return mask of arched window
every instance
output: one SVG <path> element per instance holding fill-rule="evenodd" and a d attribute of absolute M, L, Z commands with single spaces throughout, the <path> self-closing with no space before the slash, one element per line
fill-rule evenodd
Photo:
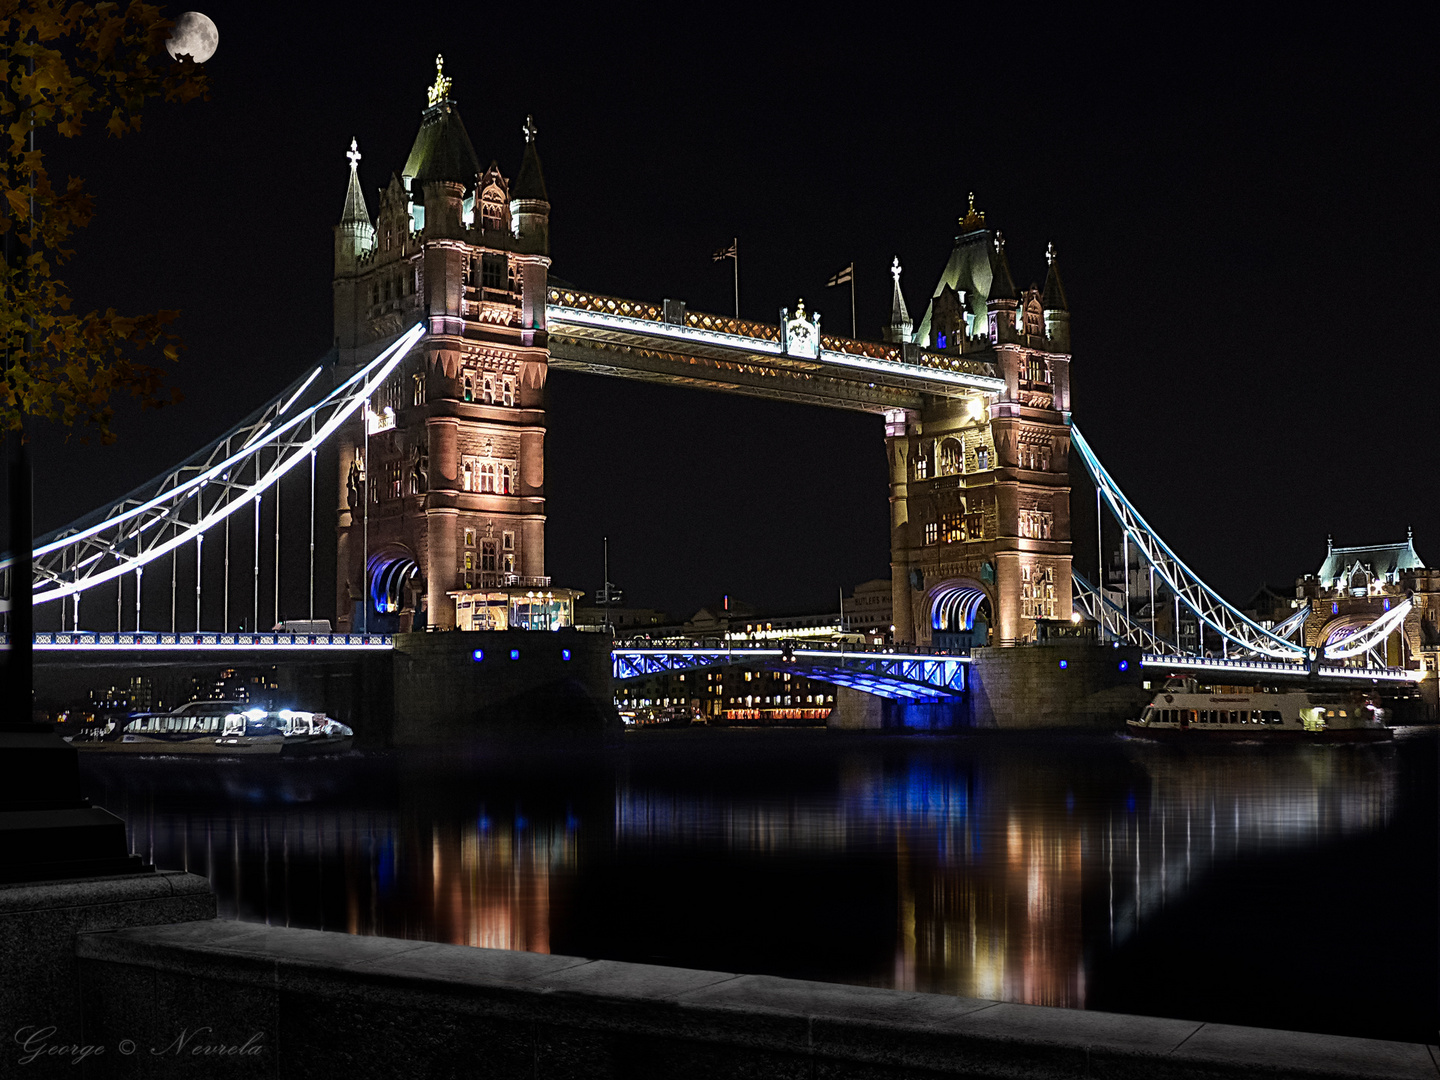
<path fill-rule="evenodd" d="M 491 462 L 484 462 L 481 467 L 481 492 L 494 493 L 497 489 L 496 465 Z"/>
<path fill-rule="evenodd" d="M 977 452 L 977 471 L 989 470 L 990 466 L 990 456 L 988 448 L 981 447 Z"/>
<path fill-rule="evenodd" d="M 963 471 L 963 449 L 961 443 L 953 438 L 947 438 L 941 442 L 939 450 L 939 475 L 953 475 Z"/>
<path fill-rule="evenodd" d="M 474 379 L 472 375 L 467 373 L 464 377 L 463 384 L 463 400 L 466 402 L 474 402 Z"/>
<path fill-rule="evenodd" d="M 505 494 L 512 494 L 512 479 L 513 481 L 512 467 L 508 464 L 502 464 L 500 467 L 500 493 Z"/>
<path fill-rule="evenodd" d="M 472 465 L 468 462 L 463 465 L 462 472 L 462 490 L 467 491 L 474 490 Z"/>

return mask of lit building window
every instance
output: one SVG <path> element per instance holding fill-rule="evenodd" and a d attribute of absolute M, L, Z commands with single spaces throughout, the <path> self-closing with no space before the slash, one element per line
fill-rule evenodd
<path fill-rule="evenodd" d="M 468 373 L 464 376 L 463 383 L 463 400 L 467 402 L 474 402 L 474 376 Z"/>
<path fill-rule="evenodd" d="M 485 404 L 494 404 L 496 399 L 495 377 L 491 374 L 487 373 L 483 379 L 483 400 Z"/>
<path fill-rule="evenodd" d="M 924 543 L 928 545 L 936 544 L 938 540 L 938 523 L 934 522 L 927 522 L 924 526 Z"/>
<path fill-rule="evenodd" d="M 962 444 L 954 438 L 947 438 L 941 442 L 939 449 L 938 475 L 953 475 L 962 472 L 964 458 Z"/>

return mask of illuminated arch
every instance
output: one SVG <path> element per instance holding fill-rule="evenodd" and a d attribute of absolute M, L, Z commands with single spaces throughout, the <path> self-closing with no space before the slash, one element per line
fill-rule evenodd
<path fill-rule="evenodd" d="M 398 613 L 404 606 L 403 591 L 405 584 L 417 576 L 420 570 L 412 554 L 402 547 L 395 546 L 386 548 L 370 556 L 367 566 L 369 600 L 375 611 L 381 614 Z"/>
<path fill-rule="evenodd" d="M 953 579 L 939 583 L 929 591 L 927 602 L 932 632 L 966 632 L 974 630 L 976 618 L 982 607 L 988 605 L 993 617 L 993 609 L 988 592 L 978 583 L 968 579 Z"/>

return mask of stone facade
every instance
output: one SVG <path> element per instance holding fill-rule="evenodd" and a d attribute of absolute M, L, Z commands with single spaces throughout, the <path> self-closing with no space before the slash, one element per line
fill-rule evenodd
<path fill-rule="evenodd" d="M 450 93 L 450 81 L 438 70 L 412 151 L 401 173 L 391 175 L 372 222 L 358 177 L 359 153 L 352 142 L 350 186 L 342 219 L 335 231 L 334 334 L 342 374 L 354 370 L 419 321 L 428 334 L 370 402 L 370 416 L 351 423 L 340 436 L 337 628 L 404 631 L 427 625 L 444 630 L 455 627 L 454 591 L 476 587 L 541 587 L 550 584 L 545 574 L 544 407 L 548 357 L 544 310 L 548 268 L 548 201 L 530 121 L 526 120 L 523 163 L 513 184 L 494 165 L 481 167 Z"/>
<path fill-rule="evenodd" d="M 952 635 L 974 635 L 973 642 L 1001 644 L 1034 640 L 1038 621 L 1071 616 L 1071 560 L 1068 459 L 1070 450 L 1069 311 L 1052 248 L 1044 288 L 1015 289 L 1001 234 L 988 229 L 972 201 L 945 272 L 911 341 L 919 347 L 990 362 L 1005 383 L 1003 391 L 930 398 L 922 411 L 891 414 L 886 428 L 890 475 L 893 604 L 896 640 L 926 644 L 951 642 Z M 897 278 L 890 338 L 904 335 L 907 320 Z"/>

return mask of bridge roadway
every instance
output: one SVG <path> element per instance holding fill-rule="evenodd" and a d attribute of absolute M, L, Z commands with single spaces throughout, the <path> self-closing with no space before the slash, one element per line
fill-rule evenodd
<path fill-rule="evenodd" d="M 622 680 L 730 665 L 754 665 L 786 671 L 896 699 L 938 701 L 964 694 L 970 656 L 913 647 L 862 647 L 808 643 L 789 648 L 753 647 L 715 639 L 699 639 L 683 643 L 619 642 L 612 651 L 614 678 Z M 91 662 L 111 654 L 153 662 L 171 653 L 177 662 L 213 656 L 227 661 L 248 653 L 269 664 L 286 657 L 310 661 L 332 656 L 393 651 L 397 644 L 391 634 L 196 633 L 75 631 L 35 634 L 35 650 L 47 660 L 67 656 Z M 1160 672 L 1257 679 L 1311 680 L 1398 685 L 1418 683 L 1421 673 L 1407 669 L 1318 664 L 1313 674 L 1306 665 L 1267 659 L 1193 657 L 1147 653 L 1142 657 L 1142 667 Z M 8 649 L 9 635 L 0 634 L 0 649 Z"/>
<path fill-rule="evenodd" d="M 994 364 L 969 357 L 952 356 L 910 345 L 869 342 L 827 335 L 798 340 L 786 330 L 795 320 L 778 325 L 689 311 L 679 302 L 647 303 L 552 287 L 547 294 L 546 314 L 551 368 L 728 391 L 753 396 L 881 414 L 898 410 L 920 410 L 927 398 L 1003 392 L 1005 384 Z M 811 314 L 808 321 L 818 328 L 818 316 Z"/>

